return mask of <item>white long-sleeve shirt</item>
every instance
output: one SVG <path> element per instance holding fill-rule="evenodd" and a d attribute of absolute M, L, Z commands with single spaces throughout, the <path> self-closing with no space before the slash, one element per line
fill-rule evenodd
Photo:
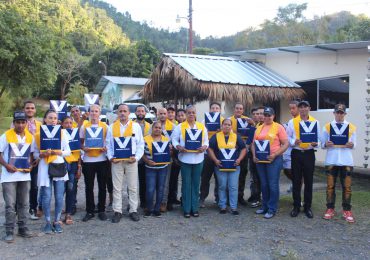
<path fill-rule="evenodd" d="M 201 163 L 204 159 L 204 152 L 202 153 L 184 152 L 186 153 L 180 152 L 179 153 L 178 157 L 181 162 L 191 164 L 196 164 Z M 181 128 L 182 124 L 181 122 L 174 130 L 171 139 L 172 139 L 172 143 L 175 148 L 179 145 L 185 147 L 185 141 L 183 138 L 181 134 Z M 208 133 L 206 127 L 204 127 L 203 141 L 203 145 L 209 146 Z M 196 125 L 195 123 L 193 129 L 197 129 Z"/>
<path fill-rule="evenodd" d="M 38 166 L 38 175 L 37 184 L 39 187 L 44 186 L 49 187 L 50 181 L 49 175 L 48 172 L 49 166 L 43 158 L 40 158 L 40 151 L 36 144 L 34 142 L 34 155 L 35 159 L 40 159 Z M 71 155 L 71 151 L 68 142 L 69 142 L 66 136 L 63 136 L 63 132 L 62 131 L 61 146 L 62 155 L 57 155 L 55 160 L 51 163 L 64 163 L 64 157 Z M 55 177 L 54 176 L 53 181 L 67 181 L 68 179 L 68 174 L 67 174 L 63 177 Z"/>
<path fill-rule="evenodd" d="M 301 148 L 299 145 L 295 145 L 295 142 L 297 138 L 296 135 L 293 122 L 293 119 L 291 119 L 288 123 L 286 130 L 289 142 L 289 144 L 292 148 L 293 149 L 304 150 L 308 150 L 316 148 L 317 147 L 312 147 L 310 144 L 309 147 L 305 149 Z M 321 134 L 320 125 L 319 121 L 316 120 L 317 124 L 317 130 L 318 142 L 318 146 L 317 146 L 318 148 L 320 144 Z"/>
<path fill-rule="evenodd" d="M 135 135 L 132 139 L 132 151 L 135 156 L 136 161 L 140 160 L 144 153 L 144 141 L 141 128 L 139 124 L 135 122 L 132 122 L 132 130 L 134 135 Z M 108 159 L 110 160 L 113 158 L 114 154 L 114 146 L 113 129 L 113 125 L 115 124 L 110 124 L 112 125 L 109 125 L 106 138 L 107 154 Z M 128 125 L 129 120 L 125 125 L 120 124 L 120 134 L 122 137 Z"/>
<path fill-rule="evenodd" d="M 349 137 L 349 142 L 351 142 L 354 144 L 353 148 L 339 147 L 326 147 L 325 144 L 330 138 L 330 133 L 328 133 L 325 127 L 323 127 L 321 140 L 321 144 L 322 148 L 327 150 L 326 158 L 325 162 L 325 166 L 331 165 L 340 166 L 353 166 L 353 161 L 352 150 L 355 149 L 356 145 L 356 132 L 353 132 L 350 138 Z M 345 124 L 350 124 L 346 121 L 342 122 Z M 332 123 L 337 123 L 334 119 Z"/>

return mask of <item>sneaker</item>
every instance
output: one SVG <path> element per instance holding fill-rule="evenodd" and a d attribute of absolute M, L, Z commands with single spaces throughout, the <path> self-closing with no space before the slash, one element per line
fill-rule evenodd
<path fill-rule="evenodd" d="M 58 222 L 54 222 L 53 226 L 55 234 L 56 233 L 62 233 L 63 231 L 61 224 Z"/>
<path fill-rule="evenodd" d="M 154 217 L 160 218 L 162 214 L 158 211 L 154 211 L 153 214 Z"/>
<path fill-rule="evenodd" d="M 199 217 L 199 213 L 197 210 L 196 212 L 192 212 L 191 216 L 192 215 L 194 217 Z"/>
<path fill-rule="evenodd" d="M 199 207 L 201 208 L 205 208 L 206 206 L 205 205 L 205 201 L 201 199 L 199 202 Z"/>
<path fill-rule="evenodd" d="M 256 211 L 255 213 L 259 215 L 264 214 L 268 213 L 267 212 L 267 210 L 261 208 L 257 210 Z"/>
<path fill-rule="evenodd" d="M 122 216 L 122 214 L 118 212 L 115 212 L 113 218 L 112 219 L 112 223 L 119 223 Z"/>
<path fill-rule="evenodd" d="M 335 216 L 335 212 L 334 209 L 330 208 L 328 208 L 325 213 L 323 217 L 323 219 L 329 220 L 333 218 Z"/>
<path fill-rule="evenodd" d="M 145 211 L 144 216 L 144 218 L 150 217 L 151 216 L 151 212 L 149 211 Z"/>
<path fill-rule="evenodd" d="M 39 218 L 36 214 L 36 213 L 34 209 L 30 209 L 29 212 L 31 221 L 32 220 L 38 220 Z"/>
<path fill-rule="evenodd" d="M 47 222 L 43 229 L 43 232 L 46 234 L 51 234 L 53 233 L 53 229 L 51 223 L 49 222 Z"/>
<path fill-rule="evenodd" d="M 220 212 L 218 213 L 222 214 L 226 214 L 227 212 L 227 210 L 225 209 L 220 209 Z"/>
<path fill-rule="evenodd" d="M 102 221 L 106 221 L 107 220 L 107 216 L 105 212 L 99 212 L 98 214 L 98 218 Z"/>
<path fill-rule="evenodd" d="M 81 220 L 84 222 L 86 222 L 95 217 L 96 216 L 92 213 L 86 213 L 85 217 Z"/>
<path fill-rule="evenodd" d="M 184 213 L 184 217 L 186 218 L 190 218 L 191 214 L 190 216 L 190 213 Z"/>
<path fill-rule="evenodd" d="M 34 236 L 34 234 L 30 232 L 28 228 L 26 227 L 22 227 L 24 228 L 19 228 L 18 231 L 18 236 L 20 236 L 26 238 L 30 238 Z"/>
<path fill-rule="evenodd" d="M 239 212 L 236 210 L 231 210 L 231 214 L 234 215 L 239 215 Z"/>
<path fill-rule="evenodd" d="M 129 213 L 129 215 L 131 219 L 132 220 L 136 222 L 140 220 L 140 218 L 137 212 L 131 212 L 133 213 Z"/>
<path fill-rule="evenodd" d="M 346 221 L 350 223 L 354 223 L 355 221 L 353 216 L 352 211 L 348 210 L 350 211 L 343 211 L 343 217 Z"/>
<path fill-rule="evenodd" d="M 260 206 L 261 205 L 260 201 L 253 201 L 252 203 L 251 201 L 250 207 L 252 208 L 256 208 Z"/>
<path fill-rule="evenodd" d="M 267 212 L 266 214 L 265 212 L 264 218 L 266 219 L 270 219 L 274 217 L 275 215 L 275 213 L 271 212 Z"/>
<path fill-rule="evenodd" d="M 13 243 L 14 241 L 14 235 L 12 231 L 7 231 L 5 237 L 2 239 L 7 243 Z"/>

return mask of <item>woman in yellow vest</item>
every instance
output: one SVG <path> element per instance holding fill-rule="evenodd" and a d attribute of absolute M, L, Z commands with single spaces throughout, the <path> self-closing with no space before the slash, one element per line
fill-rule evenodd
<path fill-rule="evenodd" d="M 283 166 L 283 160 L 282 155 L 289 145 L 286 132 L 283 126 L 275 122 L 274 123 L 275 112 L 273 108 L 269 107 L 265 107 L 264 112 L 264 123 L 257 128 L 254 137 L 254 145 L 251 145 L 254 162 L 256 163 L 257 171 L 260 177 L 262 196 L 262 207 L 256 211 L 256 214 L 264 214 L 264 218 L 269 219 L 273 217 L 276 213 L 278 208 L 279 194 L 279 186 L 280 172 Z M 258 156 L 258 154 L 269 150 L 265 160 Z"/>
<path fill-rule="evenodd" d="M 72 215 L 73 211 L 76 207 L 77 182 L 81 175 L 80 140 L 79 141 L 78 127 L 73 127 L 73 121 L 71 117 L 68 116 L 62 119 L 62 125 L 64 134 L 68 139 L 71 151 L 71 155 L 64 158 L 66 162 L 67 169 L 68 175 L 68 180 L 65 184 L 66 197 L 65 198 L 65 218 L 64 222 L 68 225 L 73 224 Z"/>
<path fill-rule="evenodd" d="M 208 146 L 208 135 L 207 130 L 204 125 L 196 121 L 196 110 L 194 106 L 188 106 L 186 112 L 187 120 L 177 126 L 172 134 L 172 144 L 179 152 L 178 158 L 181 163 L 182 187 L 182 204 L 185 218 L 190 218 L 191 214 L 195 217 L 199 217 L 199 195 L 200 177 L 203 167 L 204 153 Z"/>
<path fill-rule="evenodd" d="M 241 137 L 232 131 L 232 123 L 231 119 L 224 119 L 221 128 L 221 132 L 216 133 L 211 139 L 209 145 L 208 154 L 210 158 L 215 164 L 215 171 L 218 182 L 218 195 L 219 197 L 218 204 L 220 208 L 220 214 L 226 214 L 227 196 L 229 199 L 230 206 L 232 215 L 240 215 L 237 210 L 238 200 L 238 183 L 240 171 L 240 163 L 246 155 L 246 146 Z M 228 188 L 229 196 L 228 197 L 226 192 L 226 188 Z"/>
<path fill-rule="evenodd" d="M 167 176 L 168 166 L 170 163 L 170 147 L 169 138 L 162 135 L 162 129 L 161 122 L 158 121 L 153 123 L 152 128 L 152 134 L 144 137 L 145 145 L 143 159 L 145 163 L 146 171 L 146 211 L 144 217 L 149 217 L 152 213 L 156 218 L 161 216 L 160 210 L 160 206 L 163 198 L 166 178 Z M 156 194 L 155 205 L 153 203 L 154 193 Z"/>

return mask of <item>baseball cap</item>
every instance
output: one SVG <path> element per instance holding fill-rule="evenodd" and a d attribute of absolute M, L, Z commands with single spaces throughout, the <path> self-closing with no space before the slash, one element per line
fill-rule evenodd
<path fill-rule="evenodd" d="M 13 121 L 22 120 L 26 120 L 26 116 L 25 112 L 21 111 L 15 111 L 13 115 Z"/>
<path fill-rule="evenodd" d="M 265 107 L 264 110 L 264 112 L 262 113 L 270 115 L 275 115 L 275 112 L 273 108 L 269 107 Z"/>
<path fill-rule="evenodd" d="M 346 111 L 346 106 L 343 104 L 337 104 L 336 106 L 335 104 L 334 112 L 341 112 L 345 113 Z"/>
<path fill-rule="evenodd" d="M 298 104 L 298 107 L 305 106 L 310 107 L 310 103 L 309 102 L 305 100 L 301 100 Z"/>

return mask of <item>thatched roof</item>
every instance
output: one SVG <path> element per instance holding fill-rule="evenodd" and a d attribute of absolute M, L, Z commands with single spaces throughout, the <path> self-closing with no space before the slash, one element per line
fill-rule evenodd
<path fill-rule="evenodd" d="M 153 72 L 150 79 L 144 86 L 143 95 L 144 99 L 149 102 L 156 102 L 166 100 L 177 100 L 183 98 L 193 99 L 194 101 L 213 100 L 231 102 L 235 102 L 240 101 L 247 105 L 251 105 L 256 102 L 264 103 L 268 103 L 284 99 L 292 99 L 303 96 L 304 92 L 300 86 L 267 68 L 262 64 L 255 62 L 242 61 L 232 58 L 196 55 L 164 54 L 160 62 Z"/>

